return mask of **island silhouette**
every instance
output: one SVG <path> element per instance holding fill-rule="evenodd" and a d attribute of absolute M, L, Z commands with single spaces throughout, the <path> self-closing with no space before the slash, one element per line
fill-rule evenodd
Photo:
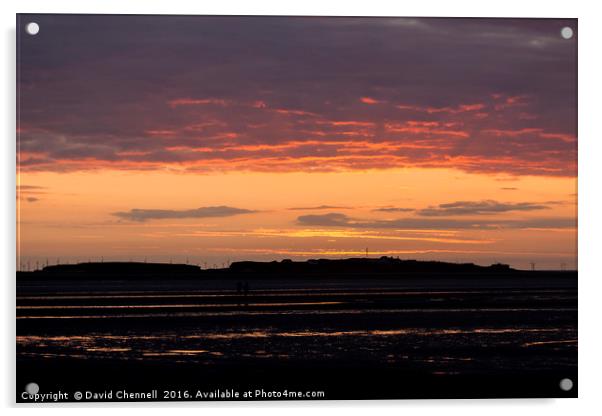
<path fill-rule="evenodd" d="M 550 277 L 576 275 L 576 271 L 539 271 L 515 269 L 506 264 L 497 263 L 486 266 L 469 263 L 455 263 L 439 261 L 424 261 L 383 256 L 379 258 L 311 259 L 304 261 L 295 261 L 288 259 L 277 261 L 242 261 L 232 262 L 228 267 L 204 269 L 197 265 L 147 262 L 86 262 L 71 264 L 48 265 L 39 270 L 29 272 L 17 271 L 18 280 L 32 280 L 49 281 L 58 279 L 67 280 L 108 280 L 183 279 L 190 280 L 211 278 L 232 279 L 243 277 L 247 279 L 285 279 L 329 277 L 364 278 L 371 276 L 380 278 L 399 279 L 411 277 L 497 277 L 540 276 L 546 275 Z"/>

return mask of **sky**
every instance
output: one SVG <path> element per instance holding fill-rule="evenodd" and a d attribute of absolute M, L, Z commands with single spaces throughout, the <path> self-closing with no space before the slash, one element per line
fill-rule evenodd
<path fill-rule="evenodd" d="M 233 261 L 384 256 L 487 264 L 502 262 L 520 268 L 556 269 L 577 267 L 577 21 L 572 19 L 485 19 L 59 15 L 19 15 L 17 33 L 17 139 L 18 269 L 62 262 L 117 260 L 188 262 L 206 267 L 222 267 Z M 41 27 L 37 36 L 25 34 L 24 25 L 35 20 Z M 566 25 L 575 31 L 572 40 L 559 36 Z"/>

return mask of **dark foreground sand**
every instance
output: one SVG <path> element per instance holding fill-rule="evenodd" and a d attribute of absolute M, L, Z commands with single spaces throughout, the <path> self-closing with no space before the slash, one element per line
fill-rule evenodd
<path fill-rule="evenodd" d="M 18 285 L 17 308 L 17 401 L 23 401 L 21 391 L 29 381 L 41 385 L 41 392 L 62 391 L 79 391 L 158 391 L 159 401 L 165 397 L 163 391 L 261 391 L 260 395 L 244 399 L 288 399 L 301 397 L 271 395 L 267 392 L 324 392 L 320 399 L 474 398 L 501 397 L 577 397 L 577 296 L 575 275 L 567 274 L 563 277 L 526 279 L 453 279 L 361 280 L 355 279 L 251 281 L 248 296 L 236 290 L 236 281 L 175 282 L 165 285 L 159 282 L 44 282 L 29 281 Z M 559 389 L 559 381 L 570 377 L 576 385 L 569 393 Z"/>

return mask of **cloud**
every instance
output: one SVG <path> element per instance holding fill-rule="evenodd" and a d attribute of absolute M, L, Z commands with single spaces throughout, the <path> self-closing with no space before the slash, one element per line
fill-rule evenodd
<path fill-rule="evenodd" d="M 378 100 L 370 97 L 361 97 L 359 101 L 365 104 L 372 105 L 376 104 L 385 103 L 385 101 Z"/>
<path fill-rule="evenodd" d="M 347 215 L 340 213 L 327 213 L 329 214 L 307 215 L 300 216 L 297 218 L 297 222 L 302 225 L 313 226 L 352 226 L 352 221 Z"/>
<path fill-rule="evenodd" d="M 169 106 L 173 107 L 184 106 L 209 105 L 227 106 L 227 102 L 225 100 L 221 99 L 206 98 L 200 99 L 181 98 L 179 99 L 175 99 L 168 102 Z"/>
<path fill-rule="evenodd" d="M 450 216 L 473 215 L 477 215 L 494 214 L 515 211 L 528 211 L 550 209 L 546 205 L 528 202 L 510 203 L 504 203 L 492 200 L 485 200 L 481 201 L 459 201 L 451 203 L 441 204 L 436 207 L 430 207 L 416 211 L 419 216 Z"/>
<path fill-rule="evenodd" d="M 34 185 L 17 185 L 16 191 L 16 195 L 17 199 L 24 199 L 28 202 L 35 202 L 40 201 L 38 197 L 33 195 L 38 195 L 47 193 L 46 191 L 46 187 Z"/>
<path fill-rule="evenodd" d="M 143 222 L 148 220 L 163 219 L 207 218 L 212 217 L 226 217 L 244 214 L 248 214 L 256 212 L 256 211 L 225 206 L 211 206 L 185 210 L 144 209 L 134 209 L 124 212 L 117 212 L 110 214 L 120 218 L 132 221 Z"/>
<path fill-rule="evenodd" d="M 467 220 L 432 219 L 406 218 L 390 220 L 367 220 L 355 219 L 341 213 L 330 213 L 321 215 L 312 215 L 300 216 L 297 220 L 300 225 L 311 226 L 342 227 L 381 229 L 448 229 L 471 228 L 493 228 L 488 224 Z"/>
<path fill-rule="evenodd" d="M 379 212 L 389 212 L 387 213 L 396 212 L 410 212 L 415 210 L 413 208 L 395 207 L 380 207 L 382 208 L 377 208 L 372 211 Z"/>
<path fill-rule="evenodd" d="M 389 220 L 369 220 L 355 219 L 341 213 L 329 213 L 320 215 L 305 215 L 297 218 L 297 223 L 304 226 L 325 227 L 356 228 L 361 229 L 384 229 L 407 230 L 438 230 L 461 229 L 469 230 L 522 229 L 534 228 L 541 229 L 576 228 L 577 224 L 575 218 L 559 217 L 542 218 L 519 220 L 472 219 L 463 220 L 444 218 L 419 218 L 413 217 Z"/>
<path fill-rule="evenodd" d="M 447 106 L 443 107 L 434 107 L 430 106 L 424 107 L 406 104 L 402 104 L 396 105 L 396 108 L 403 110 L 407 110 L 431 114 L 442 113 L 455 114 L 467 112 L 472 112 L 482 110 L 486 108 L 485 104 L 481 103 L 476 103 L 472 104 L 459 104 L 458 106 L 454 107 Z"/>
<path fill-rule="evenodd" d="M 321 205 L 317 206 L 297 207 L 287 208 L 290 210 L 315 210 L 334 209 L 349 209 L 349 207 L 340 206 L 324 205 Z"/>
<path fill-rule="evenodd" d="M 42 186 L 30 185 L 17 185 L 17 189 L 21 191 L 33 191 L 37 190 L 46 189 L 46 188 Z"/>
<path fill-rule="evenodd" d="M 39 24 L 54 28 L 42 37 L 22 37 L 20 47 L 18 138 L 20 152 L 19 165 L 22 170 L 63 172 L 100 169 L 155 170 L 173 166 L 186 173 L 235 170 L 304 172 L 404 168 L 452 168 L 475 173 L 519 175 L 576 176 L 576 42 L 560 39 L 557 28 L 577 23 L 570 19 L 463 19 L 247 17 L 203 16 L 91 16 L 34 15 Z M 299 49 L 313 52 L 300 56 Z"/>

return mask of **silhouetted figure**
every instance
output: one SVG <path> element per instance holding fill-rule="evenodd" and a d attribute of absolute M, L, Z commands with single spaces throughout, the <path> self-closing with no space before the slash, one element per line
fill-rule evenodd
<path fill-rule="evenodd" d="M 237 297 L 237 302 L 238 306 L 241 306 L 241 302 L 242 286 L 242 282 L 238 281 L 237 281 L 236 285 Z"/>
<path fill-rule="evenodd" d="M 243 288 L 244 292 L 245 302 L 246 306 L 248 306 L 248 302 L 247 297 L 249 293 L 249 285 L 247 281 L 245 281 L 244 284 Z"/>

